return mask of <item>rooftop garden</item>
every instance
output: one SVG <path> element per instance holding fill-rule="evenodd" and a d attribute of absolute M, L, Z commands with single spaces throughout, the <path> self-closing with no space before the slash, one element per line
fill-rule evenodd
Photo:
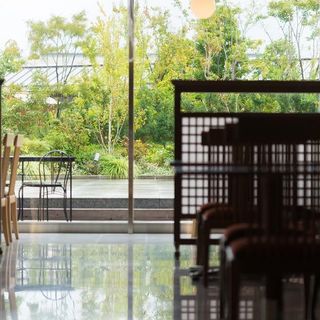
<path fill-rule="evenodd" d="M 89 23 L 83 11 L 70 18 L 54 16 L 45 21 L 30 21 L 27 26 L 29 35 L 30 53 L 28 57 L 23 57 L 18 43 L 11 39 L 0 52 L 0 77 L 5 77 L 3 121 L 4 131 L 14 131 L 26 135 L 23 153 L 41 155 L 52 149 L 61 149 L 76 157 L 76 174 L 103 175 L 115 178 L 125 178 L 127 174 L 128 83 L 127 8 L 118 4 L 109 13 L 100 5 L 100 15 L 95 22 Z M 135 3 L 135 153 L 136 175 L 171 175 L 170 161 L 173 157 L 173 94 L 172 79 L 221 79 L 228 80 L 243 79 L 286 80 L 319 79 L 320 71 L 320 3 L 315 0 L 284 0 L 270 1 L 267 10 L 262 12 L 254 3 L 244 10 L 231 5 L 226 1 L 218 3 L 216 12 L 210 19 L 195 21 L 183 7 L 180 0 L 173 1 L 180 11 L 180 17 L 173 17 L 170 11 Z M 189 110 L 228 111 L 303 112 L 315 112 L 319 110 L 319 101 L 317 96 L 302 95 L 298 96 L 226 95 L 203 95 L 192 94 L 184 96 L 183 106 Z M 95 165 L 94 156 L 100 154 L 99 166 Z M 252 36 L 251 30 L 258 28 L 259 32 Z M 268 27 L 275 24 L 277 32 Z M 172 24 L 174 19 L 180 20 L 178 24 Z M 28 77 L 23 77 L 23 73 L 28 71 Z"/>

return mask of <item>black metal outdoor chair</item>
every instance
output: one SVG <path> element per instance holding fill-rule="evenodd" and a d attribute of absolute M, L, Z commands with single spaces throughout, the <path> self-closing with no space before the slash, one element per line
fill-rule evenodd
<path fill-rule="evenodd" d="M 22 199 L 21 193 L 24 188 L 39 188 L 38 216 L 38 220 L 44 220 L 46 215 L 46 219 L 49 220 L 49 196 L 52 195 L 62 196 L 63 200 L 63 207 L 65 218 L 68 222 L 72 217 L 68 217 L 67 208 L 67 190 L 71 172 L 71 167 L 72 163 L 68 154 L 60 150 L 52 150 L 44 155 L 39 162 L 39 181 L 27 181 L 22 184 L 19 191 L 19 198 Z M 20 203 L 21 206 L 22 201 Z"/>

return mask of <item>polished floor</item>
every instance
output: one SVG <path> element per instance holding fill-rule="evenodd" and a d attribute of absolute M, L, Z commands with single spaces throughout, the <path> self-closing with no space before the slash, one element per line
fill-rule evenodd
<path fill-rule="evenodd" d="M 1 259 L 0 286 L 0 320 L 7 320 L 90 320 L 146 319 L 154 320 L 179 319 L 183 320 L 210 319 L 218 319 L 218 289 L 217 282 L 213 282 L 209 289 L 204 289 L 200 283 L 193 284 L 188 274 L 188 268 L 193 264 L 194 252 L 191 246 L 182 247 L 179 261 L 174 259 L 173 239 L 171 235 L 152 235 L 44 234 L 22 234 L 20 241 L 15 241 L 3 254 Z M 263 286 L 248 282 L 241 290 L 240 319 L 265 319 L 263 292 Z M 297 280 L 286 284 L 285 309 L 286 307 L 285 319 L 296 320 L 303 319 L 302 296 L 302 285 Z M 213 261 L 218 257 L 213 256 Z"/>

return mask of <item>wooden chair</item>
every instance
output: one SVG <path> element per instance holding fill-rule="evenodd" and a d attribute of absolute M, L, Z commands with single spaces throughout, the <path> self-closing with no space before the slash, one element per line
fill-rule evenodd
<path fill-rule="evenodd" d="M 220 239 L 210 239 L 211 229 L 224 229 L 239 221 L 240 207 L 252 213 L 256 210 L 253 205 L 253 197 L 254 188 L 252 178 L 247 175 L 241 175 L 223 173 L 216 173 L 211 175 L 208 182 L 209 196 L 210 202 L 201 207 L 197 215 L 198 234 L 197 241 L 197 264 L 202 266 L 203 280 L 205 287 L 208 283 L 209 259 L 209 245 L 220 245 Z M 244 164 L 249 163 L 252 152 L 251 147 L 244 145 L 233 146 L 232 139 L 233 132 L 236 128 L 236 124 L 227 124 L 224 128 L 214 129 L 202 133 L 202 144 L 209 146 L 208 162 L 213 166 L 219 166 L 223 167 L 235 164 Z M 245 199 L 252 199 L 245 204 L 239 205 Z"/>
<path fill-rule="evenodd" d="M 225 279 L 221 292 L 227 290 L 228 314 L 228 319 L 239 320 L 239 297 L 240 275 L 245 274 L 256 274 L 263 275 L 266 280 L 266 292 L 267 298 L 274 301 L 271 309 L 276 309 L 278 318 L 282 320 L 282 276 L 301 273 L 305 280 L 305 318 L 308 319 L 310 306 L 309 301 L 309 279 L 311 275 L 319 276 L 320 264 L 320 247 L 318 226 L 320 219 L 320 142 L 319 121 L 315 119 L 291 115 L 280 115 L 260 118 L 240 119 L 237 131 L 237 142 L 251 144 L 255 152 L 252 165 L 253 174 L 257 180 L 257 202 L 258 214 L 242 228 L 242 234 L 236 231 L 237 226 L 231 226 L 225 230 L 225 243 L 222 247 L 225 264 L 221 269 L 222 273 L 220 277 Z M 249 232 L 252 230 L 259 230 L 259 232 Z M 242 210 L 242 214 L 247 213 Z"/>
<path fill-rule="evenodd" d="M 3 152 L 1 172 L 1 188 L 0 192 L 1 196 L 1 211 L 2 227 L 6 245 L 9 245 L 11 237 L 11 226 L 9 214 L 8 203 L 7 198 L 5 195 L 6 180 L 7 180 L 9 166 L 10 164 L 10 152 L 13 145 L 14 139 L 14 134 L 5 134 L 3 141 Z"/>
<path fill-rule="evenodd" d="M 20 151 L 23 141 L 23 136 L 21 135 L 17 135 L 14 140 L 14 152 L 12 162 L 11 161 L 10 179 L 8 192 L 6 194 L 7 202 L 9 213 L 8 213 L 10 224 L 10 226 L 12 221 L 12 230 L 14 231 L 16 239 L 19 239 L 19 235 L 17 217 L 18 212 L 17 211 L 17 200 L 15 192 L 15 187 L 16 183 L 17 173 L 19 162 Z"/>

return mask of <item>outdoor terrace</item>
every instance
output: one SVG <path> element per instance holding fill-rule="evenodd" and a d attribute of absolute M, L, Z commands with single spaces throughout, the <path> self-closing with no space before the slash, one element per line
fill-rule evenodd
<path fill-rule="evenodd" d="M 103 177 L 74 177 L 72 183 L 73 205 L 73 221 L 96 221 L 127 220 L 128 212 L 128 181 L 125 179 L 107 179 Z M 140 220 L 164 220 L 168 221 L 173 220 L 173 199 L 174 195 L 173 184 L 173 179 L 169 178 L 148 178 L 144 179 L 136 179 L 134 188 L 135 208 L 135 219 Z M 36 220 L 39 200 L 37 188 L 25 188 L 24 193 L 24 220 Z M 56 195 L 51 195 L 49 201 L 49 214 L 50 220 L 64 220 L 64 216 L 62 208 L 62 198 Z M 18 181 L 16 188 L 17 195 L 21 185 L 21 181 Z"/>

